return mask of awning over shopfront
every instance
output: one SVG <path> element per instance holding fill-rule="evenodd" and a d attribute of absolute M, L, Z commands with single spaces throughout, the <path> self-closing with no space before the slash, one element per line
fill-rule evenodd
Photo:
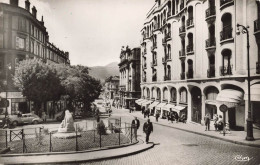
<path fill-rule="evenodd" d="M 148 101 L 144 99 L 140 101 L 136 104 L 140 105 L 144 102 Z"/>
<path fill-rule="evenodd" d="M 250 100 L 253 101 L 260 101 L 260 84 L 253 84 L 250 88 L 250 96 L 251 94 Z M 244 97 L 245 100 L 248 100 L 248 91 L 246 91 Z"/>
<path fill-rule="evenodd" d="M 168 103 L 161 103 L 157 105 L 156 108 L 156 109 L 160 109 L 166 105 Z"/>
<path fill-rule="evenodd" d="M 172 104 L 166 104 L 166 105 L 162 107 L 162 110 L 170 111 L 170 109 L 172 109 L 176 106 Z"/>
<path fill-rule="evenodd" d="M 178 113 L 186 108 L 185 106 L 181 106 L 180 105 L 173 107 L 173 109 L 172 110 Z"/>
<path fill-rule="evenodd" d="M 137 104 L 142 101 L 143 101 L 143 99 L 142 99 L 135 100 L 135 104 L 136 102 Z"/>
<path fill-rule="evenodd" d="M 217 96 L 216 101 L 218 101 L 218 103 L 227 105 L 229 108 L 234 107 L 241 101 L 243 100 L 243 94 L 244 96 L 243 92 L 237 90 L 231 89 L 225 89 L 221 91 L 220 92 Z"/>
<path fill-rule="evenodd" d="M 155 106 L 159 104 L 159 102 L 157 101 L 155 101 L 151 104 L 150 104 L 148 108 L 151 109 L 155 107 Z"/>
<path fill-rule="evenodd" d="M 154 101 L 149 100 L 146 100 L 146 101 L 141 103 L 141 106 L 146 106 Z"/>

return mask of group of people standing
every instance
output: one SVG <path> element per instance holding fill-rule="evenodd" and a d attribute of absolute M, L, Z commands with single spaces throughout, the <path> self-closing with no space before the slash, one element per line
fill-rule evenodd
<path fill-rule="evenodd" d="M 214 123 L 215 131 L 219 131 L 223 130 L 224 124 L 223 120 L 221 115 L 218 116 L 218 114 L 214 114 L 213 121 Z M 205 125 L 206 127 L 205 131 L 209 131 L 210 130 L 210 126 L 211 118 L 209 112 L 204 118 Z"/>
<path fill-rule="evenodd" d="M 143 125 L 143 131 L 146 135 L 146 144 L 147 142 L 148 144 L 150 135 L 153 131 L 153 126 L 152 121 L 151 123 L 149 118 L 147 121 L 147 123 L 146 121 Z M 136 116 L 134 120 L 132 120 L 132 127 L 134 130 L 135 139 L 137 140 L 137 130 L 138 130 L 140 126 L 140 122 L 137 118 Z"/>

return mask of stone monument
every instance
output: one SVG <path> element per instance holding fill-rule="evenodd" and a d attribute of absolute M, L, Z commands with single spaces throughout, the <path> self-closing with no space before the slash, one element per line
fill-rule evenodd
<path fill-rule="evenodd" d="M 76 134 L 75 130 L 74 123 L 72 115 L 69 111 L 70 110 L 66 110 L 65 112 L 65 116 L 64 119 L 60 125 L 58 129 L 58 132 L 53 135 L 54 137 L 59 138 L 73 138 L 77 136 L 81 136 L 80 135 L 79 133 Z"/>

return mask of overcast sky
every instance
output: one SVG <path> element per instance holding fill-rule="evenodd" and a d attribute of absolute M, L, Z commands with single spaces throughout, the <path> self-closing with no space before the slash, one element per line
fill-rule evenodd
<path fill-rule="evenodd" d="M 70 55 L 71 65 L 80 64 L 88 66 L 96 66 L 105 65 L 111 62 L 119 61 L 119 58 L 121 47 L 128 45 L 132 48 L 133 47 L 140 46 L 140 40 L 141 38 L 140 31 L 144 22 L 146 15 L 154 4 L 155 0 L 30 0 L 31 6 L 35 6 L 37 10 L 37 17 L 40 21 L 42 14 L 44 17 L 45 25 L 50 37 L 50 42 L 52 42 L 62 50 L 69 51 Z M 24 0 L 19 0 L 19 6 L 24 8 Z M 5 2 L 9 4 L 9 0 L 0 0 Z"/>

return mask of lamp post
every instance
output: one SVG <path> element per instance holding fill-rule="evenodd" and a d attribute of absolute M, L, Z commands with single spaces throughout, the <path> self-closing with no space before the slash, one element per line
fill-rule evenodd
<path fill-rule="evenodd" d="M 237 35 L 240 35 L 240 31 L 243 35 L 244 34 L 246 33 L 247 37 L 247 62 L 248 78 L 248 117 L 246 121 L 247 121 L 247 133 L 246 140 L 251 141 L 255 140 L 254 139 L 253 134 L 253 128 L 251 112 L 251 100 L 250 83 L 250 67 L 249 50 L 249 46 L 250 48 L 249 41 L 249 32 L 248 30 L 249 26 L 246 27 L 242 25 L 238 24 L 237 25 Z M 240 29 L 241 26 L 241 31 Z"/>

